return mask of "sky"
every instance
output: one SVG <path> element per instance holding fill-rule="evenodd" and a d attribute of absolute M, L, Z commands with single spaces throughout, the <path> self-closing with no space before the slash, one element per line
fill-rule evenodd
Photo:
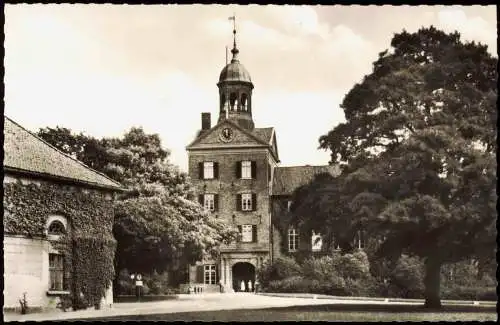
<path fill-rule="evenodd" d="M 250 73 L 254 86 L 252 101 L 253 117 L 256 127 L 275 127 L 282 166 L 328 164 L 329 152 L 318 149 L 318 139 L 345 119 L 340 105 L 346 93 L 369 72 L 379 53 L 389 48 L 391 37 L 404 29 L 410 32 L 432 25 L 447 32 L 460 31 L 463 40 L 481 42 L 496 56 L 497 51 L 496 6 L 338 6 L 136 5 L 6 4 L 5 9 L 5 115 L 35 133 L 39 128 L 61 126 L 96 137 L 120 137 L 133 126 L 142 126 L 146 132 L 160 134 L 163 147 L 171 151 L 170 161 L 187 171 L 187 147 L 201 126 L 201 112 L 211 112 L 213 126 L 218 118 L 218 92 L 216 84 L 226 59 L 226 47 L 232 45 L 232 23 L 227 17 L 236 14 L 237 38 L 240 61 Z"/>

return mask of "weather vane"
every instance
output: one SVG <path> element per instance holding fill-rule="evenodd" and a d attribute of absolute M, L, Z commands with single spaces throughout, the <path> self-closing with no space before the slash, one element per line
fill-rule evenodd
<path fill-rule="evenodd" d="M 235 49 L 236 47 L 236 28 L 235 19 L 235 15 L 233 12 L 233 16 L 229 17 L 228 19 L 233 21 L 233 45 Z"/>

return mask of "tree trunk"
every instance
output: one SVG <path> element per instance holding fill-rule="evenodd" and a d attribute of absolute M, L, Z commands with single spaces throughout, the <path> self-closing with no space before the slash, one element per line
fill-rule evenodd
<path fill-rule="evenodd" d="M 424 280 L 425 290 L 425 308 L 441 308 L 440 291 L 440 279 L 441 261 L 433 257 L 428 257 L 425 262 L 425 267 L 426 271 Z"/>

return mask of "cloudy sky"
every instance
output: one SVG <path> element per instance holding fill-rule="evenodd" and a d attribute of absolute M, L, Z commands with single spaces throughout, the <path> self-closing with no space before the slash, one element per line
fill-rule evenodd
<path fill-rule="evenodd" d="M 344 119 L 340 104 L 347 91 L 366 74 L 371 73 L 371 65 L 378 53 L 388 48 L 393 34 L 405 30 L 412 32 L 423 26 L 433 25 L 445 31 L 459 30 L 464 40 L 474 40 L 488 45 L 490 53 L 496 53 L 496 11 L 494 6 L 252 6 L 192 5 L 188 6 L 74 5 L 5 5 L 5 115 L 32 131 L 45 126 L 62 126 L 97 137 L 120 136 L 132 126 L 142 126 L 146 132 L 160 134 L 164 147 L 171 149 L 171 161 L 186 171 L 187 155 L 185 148 L 200 127 L 200 112 L 212 112 L 212 125 L 218 117 L 218 76 L 225 63 L 225 46 L 232 44 L 232 23 L 227 19 L 235 12 L 237 19 L 239 58 L 251 75 L 255 87 L 253 95 L 253 117 L 257 127 L 275 126 L 282 165 L 327 164 L 329 159 L 328 152 L 318 150 L 318 138 Z"/>

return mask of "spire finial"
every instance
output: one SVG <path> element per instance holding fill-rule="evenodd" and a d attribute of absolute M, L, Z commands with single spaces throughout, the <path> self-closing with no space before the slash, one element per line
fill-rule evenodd
<path fill-rule="evenodd" d="M 239 52 L 236 45 L 236 26 L 235 19 L 235 15 L 233 12 L 233 16 L 229 17 L 230 18 L 228 19 L 233 21 L 233 48 L 231 51 L 231 52 L 233 55 L 233 57 L 231 61 L 237 61 L 237 55 Z"/>

